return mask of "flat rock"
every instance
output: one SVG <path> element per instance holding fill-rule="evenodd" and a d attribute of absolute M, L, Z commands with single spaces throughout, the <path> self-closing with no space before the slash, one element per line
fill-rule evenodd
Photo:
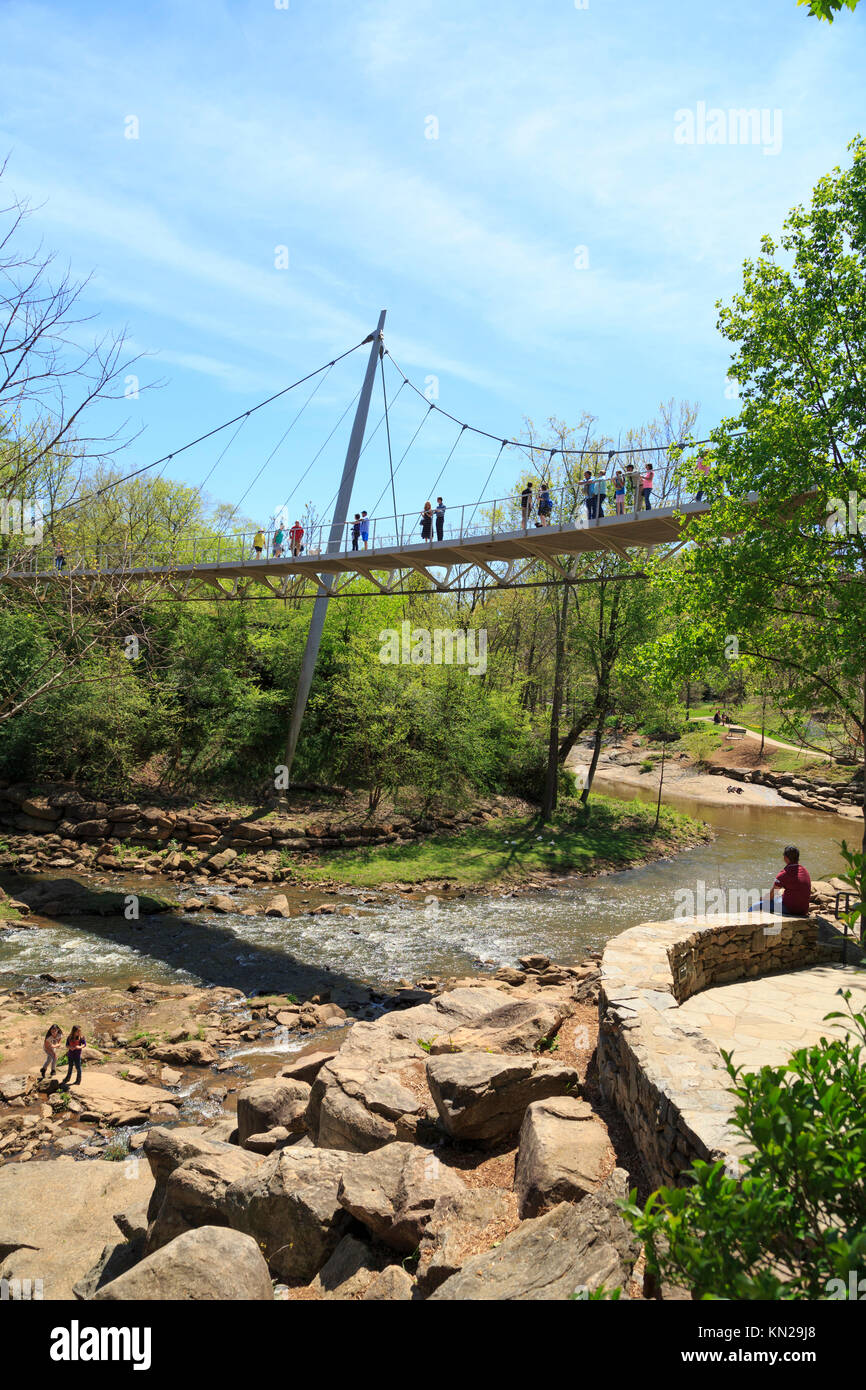
<path fill-rule="evenodd" d="M 151 1049 L 151 1055 L 158 1060 L 183 1067 L 190 1066 L 210 1066 L 218 1060 L 218 1054 L 215 1048 L 207 1042 L 195 1040 L 161 1044 Z"/>
<path fill-rule="evenodd" d="M 312 1084 L 322 1067 L 337 1055 L 336 1049 L 318 1049 L 301 1054 L 292 1062 L 283 1067 L 279 1073 L 280 1077 L 292 1080 L 300 1080 Z"/>
<path fill-rule="evenodd" d="M 574 1096 L 559 1096 L 533 1102 L 526 1111 L 520 1133 L 515 1182 L 521 1218 L 536 1217 L 562 1202 L 577 1202 L 598 1188 L 610 1167 L 610 1142 L 606 1127 L 587 1102 Z"/>
<path fill-rule="evenodd" d="M 464 1140 L 492 1142 L 504 1138 L 520 1129 L 527 1107 L 534 1101 L 576 1090 L 579 1084 L 579 1074 L 572 1068 L 525 1056 L 476 1052 L 465 1052 L 431 1057 L 427 1065 L 428 1084 L 443 1125 L 449 1135 Z"/>
<path fill-rule="evenodd" d="M 433 1152 L 407 1143 L 393 1143 L 365 1155 L 359 1155 L 344 1175 L 339 1188 L 339 1200 L 342 1206 L 384 1243 L 401 1252 L 412 1253 L 418 1246 L 438 1197 L 465 1192 L 465 1184 L 456 1172 L 442 1164 Z"/>
<path fill-rule="evenodd" d="M 597 1191 L 576 1205 L 562 1203 L 543 1216 L 523 1222 L 495 1248 L 471 1258 L 431 1295 L 430 1301 L 562 1301 L 604 1285 L 607 1289 L 626 1288 L 639 1249 L 621 1217 L 617 1200 L 628 1195 L 628 1179 L 625 1171 L 617 1169 Z"/>
<path fill-rule="evenodd" d="M 81 1084 L 73 1087 L 70 1093 L 88 1109 L 104 1115 L 116 1113 L 147 1114 L 153 1106 L 170 1105 L 178 1099 L 172 1092 L 159 1087 L 123 1078 L 99 1068 L 87 1066 L 85 1051 L 85 1064 L 83 1068 Z M 176 1113 L 172 1105 L 171 1114 Z"/>
<path fill-rule="evenodd" d="M 205 1226 L 186 1232 L 148 1256 L 130 1270 L 98 1290 L 93 1301 L 273 1301 L 273 1291 L 267 1266 L 254 1240 L 240 1232 L 215 1226 Z"/>
<path fill-rule="evenodd" d="M 8 1163 L 0 1168 L 0 1278 L 41 1280 L 44 1300 L 72 1300 L 73 1286 L 91 1270 L 106 1246 L 118 1244 L 113 1214 L 132 1201 L 145 1202 L 153 1188 L 153 1179 L 145 1162 L 121 1163 L 102 1160 L 78 1162 L 68 1156 L 32 1163 Z"/>

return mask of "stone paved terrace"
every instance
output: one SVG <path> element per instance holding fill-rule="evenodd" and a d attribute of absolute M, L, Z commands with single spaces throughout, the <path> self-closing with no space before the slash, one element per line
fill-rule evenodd
<path fill-rule="evenodd" d="M 653 1183 L 676 1183 L 694 1159 L 726 1159 L 735 1172 L 740 1141 L 730 1127 L 731 1083 L 718 1049 L 733 1050 L 736 1061 L 753 1066 L 784 1061 L 797 1046 L 814 1042 L 832 1026 L 823 1024 L 824 1014 L 845 1004 L 835 992 L 843 985 L 851 987 L 856 1003 L 866 1003 L 866 976 L 838 964 L 838 950 L 820 939 L 820 933 L 833 934 L 832 925 L 816 917 L 788 918 L 762 913 L 697 917 L 642 924 L 614 937 L 604 951 L 599 1006 L 598 1068 L 602 1092 L 618 1107 L 631 1131 Z"/>
<path fill-rule="evenodd" d="M 851 1005 L 856 1011 L 866 1007 L 866 972 L 849 965 L 828 964 L 709 988 L 681 1003 L 677 1012 L 682 1021 L 698 1029 L 717 1046 L 731 1052 L 735 1064 L 754 1071 L 763 1065 L 777 1066 L 785 1062 L 796 1049 L 814 1044 L 822 1036 L 840 1036 L 847 1028 L 841 1021 L 824 1023 L 826 1014 L 846 1007 L 837 990 L 851 990 Z"/>

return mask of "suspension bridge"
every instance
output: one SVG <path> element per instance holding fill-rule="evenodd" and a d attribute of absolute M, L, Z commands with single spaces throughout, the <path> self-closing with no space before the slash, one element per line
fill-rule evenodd
<path fill-rule="evenodd" d="M 709 509 L 707 503 L 685 491 L 681 471 L 663 445 L 616 450 L 549 448 L 500 437 L 461 421 L 427 398 L 396 365 L 384 342 L 385 310 L 375 330 L 355 346 L 295 383 L 163 457 L 54 508 L 46 519 L 49 545 L 7 546 L 0 559 L 0 585 L 22 589 L 62 586 L 83 597 L 121 582 L 143 586 L 142 598 L 158 592 L 180 601 L 312 597 L 314 604 L 285 757 L 291 767 L 330 598 L 357 591 L 361 580 L 370 595 L 400 593 L 408 581 L 421 579 L 428 592 L 458 592 L 467 586 L 521 587 L 542 561 L 548 582 L 581 582 L 568 559 L 585 552 L 603 552 L 630 562 L 625 578 L 641 574 L 631 563 L 635 552 L 665 545 L 669 553 L 686 543 L 689 522 Z M 309 381 L 316 384 L 231 511 L 232 519 L 336 364 L 367 344 L 370 349 L 362 385 L 298 481 L 281 513 L 287 519 L 264 532 L 166 533 L 166 528 L 146 544 L 90 542 L 55 549 L 55 537 L 70 530 L 71 513 L 126 481 L 158 467 L 162 470 L 185 452 L 231 430 L 227 442 L 197 490 L 199 494 L 251 416 Z M 430 491 L 432 501 L 467 434 L 492 441 L 496 452 L 479 499 L 423 516 L 421 508 L 398 514 L 395 477 L 434 411 L 460 428 Z M 288 502 L 310 473 L 352 405 L 356 407 L 331 520 L 302 528 L 288 525 Z M 379 503 L 390 490 L 392 510 L 369 516 L 363 529 L 349 511 L 359 458 L 384 422 L 389 472 Z M 391 425 L 395 397 L 389 402 L 385 366 L 388 359 L 402 379 L 397 396 L 407 387 L 424 401 L 424 415 L 395 464 Z M 516 454 L 522 471 L 529 467 L 537 482 L 531 499 L 516 491 L 486 499 L 484 494 L 506 451 Z M 381 372 L 383 415 L 365 444 L 368 416 L 377 370 Z M 559 455 L 568 483 L 540 492 Z"/>

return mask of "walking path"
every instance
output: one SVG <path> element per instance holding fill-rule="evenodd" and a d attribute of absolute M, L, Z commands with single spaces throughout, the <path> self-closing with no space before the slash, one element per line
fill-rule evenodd
<path fill-rule="evenodd" d="M 828 1013 L 846 1008 L 837 991 L 843 988 L 851 991 L 854 1010 L 866 1008 L 866 973 L 853 967 L 830 964 L 708 988 L 686 1000 L 677 1010 L 678 1022 L 692 1024 L 719 1047 L 732 1052 L 735 1064 L 754 1071 L 764 1065 L 778 1066 L 785 1062 L 795 1049 L 814 1044 L 822 1036 L 840 1036 L 848 1029 L 843 1020 L 823 1021 Z"/>
<path fill-rule="evenodd" d="M 785 751 L 789 751 L 818 760 L 829 761 L 831 755 L 816 750 L 790 744 L 771 737 L 765 734 L 764 739 L 765 746 Z M 746 737 L 760 742 L 761 736 L 760 732 L 741 724 L 736 724 L 735 727 L 744 729 Z M 694 716 L 695 720 L 714 724 L 713 718 L 709 716 Z M 731 727 L 726 725 L 717 725 L 719 729 Z"/>

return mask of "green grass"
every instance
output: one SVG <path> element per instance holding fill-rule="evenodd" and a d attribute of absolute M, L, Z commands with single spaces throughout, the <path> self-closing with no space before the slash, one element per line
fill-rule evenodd
<path fill-rule="evenodd" d="M 312 884 L 319 879 L 336 877 L 346 883 L 368 888 L 393 879 L 409 883 L 445 878 L 467 886 L 521 880 L 530 872 L 583 873 L 627 867 L 709 839 L 707 827 L 685 815 L 662 806 L 659 828 L 654 830 L 655 810 L 637 801 L 627 803 L 594 796 L 585 810 L 577 802 L 568 802 L 545 827 L 535 819 L 505 819 L 470 827 L 455 835 L 439 836 L 406 844 L 332 851 L 322 857 L 321 866 L 304 871 Z"/>

